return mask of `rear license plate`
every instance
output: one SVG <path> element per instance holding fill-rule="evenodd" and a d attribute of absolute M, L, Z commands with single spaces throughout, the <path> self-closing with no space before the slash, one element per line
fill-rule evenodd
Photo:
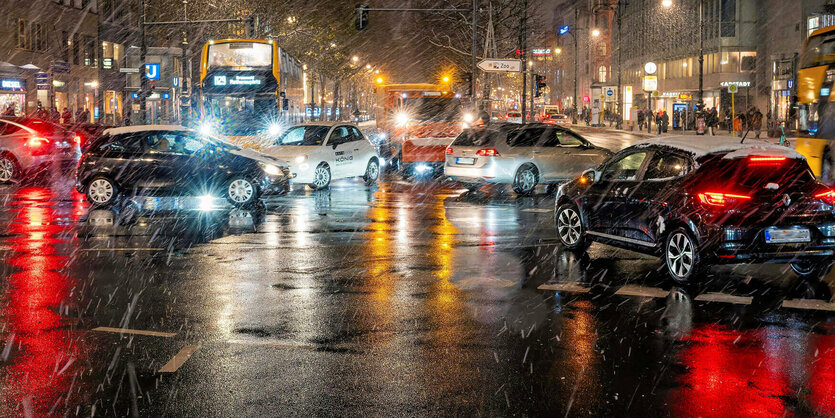
<path fill-rule="evenodd" d="M 792 228 L 788 229 L 770 228 L 765 230 L 765 239 L 766 243 L 806 243 L 811 241 L 810 231 L 806 228 Z"/>
<path fill-rule="evenodd" d="M 70 147 L 69 143 L 65 142 L 57 142 L 56 144 L 58 149 L 65 149 Z"/>
<path fill-rule="evenodd" d="M 456 164 L 465 165 L 473 165 L 475 161 L 475 159 L 473 158 L 466 158 L 458 157 L 460 158 L 456 158 Z"/>

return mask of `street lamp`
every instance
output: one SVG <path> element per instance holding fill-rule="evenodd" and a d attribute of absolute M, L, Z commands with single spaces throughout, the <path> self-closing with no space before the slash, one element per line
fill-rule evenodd
<path fill-rule="evenodd" d="M 600 35 L 600 31 L 597 29 L 593 29 L 591 33 L 593 35 L 591 36 L 598 37 Z"/>
<path fill-rule="evenodd" d="M 554 51 L 555 54 L 561 54 L 562 52 L 561 48 L 555 48 Z"/>
<path fill-rule="evenodd" d="M 662 4 L 662 6 L 666 8 L 670 8 L 673 4 L 672 0 L 663 0 L 661 4 Z"/>
<path fill-rule="evenodd" d="M 352 59 L 353 62 L 355 63 L 359 61 L 359 57 L 357 56 L 353 56 Z"/>

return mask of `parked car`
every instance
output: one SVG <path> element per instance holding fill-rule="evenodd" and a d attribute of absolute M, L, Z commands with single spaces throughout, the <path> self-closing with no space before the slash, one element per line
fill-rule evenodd
<path fill-rule="evenodd" d="M 270 146 L 262 148 L 263 152 L 279 159 L 287 161 L 290 166 L 292 183 L 305 184 L 316 190 L 327 188 L 333 179 L 353 177 L 362 177 L 368 185 L 375 183 L 378 179 L 382 159 L 378 155 L 374 146 L 355 124 L 340 122 L 317 122 L 298 125 L 288 129 Z"/>
<path fill-rule="evenodd" d="M 661 257 L 665 262 L 668 276 L 677 283 L 692 283 L 702 270 L 716 264 L 773 262 L 788 263 L 798 275 L 811 278 L 823 277 L 831 268 L 835 251 L 835 192 L 816 180 L 804 158 L 789 148 L 753 140 L 740 143 L 740 138 L 683 136 L 645 141 L 627 148 L 610 158 L 601 166 L 562 186 L 557 194 L 555 214 L 558 236 L 563 245 L 571 249 L 584 249 L 592 240 Z"/>
<path fill-rule="evenodd" d="M 546 114 L 545 116 L 544 123 L 555 125 L 569 125 L 571 122 L 570 118 L 564 114 Z"/>
<path fill-rule="evenodd" d="M 522 113 L 517 111 L 509 111 L 506 115 L 505 120 L 510 123 L 522 124 Z"/>
<path fill-rule="evenodd" d="M 144 195 L 202 195 L 223 196 L 234 206 L 248 206 L 257 201 L 262 194 L 280 193 L 286 189 L 289 178 L 289 170 L 286 164 L 276 159 L 251 150 L 240 148 L 222 141 L 179 126 L 155 125 L 145 125 L 108 129 L 92 143 L 79 162 L 76 185 L 78 191 L 85 194 L 93 206 L 109 206 L 121 196 Z"/>
<path fill-rule="evenodd" d="M 78 136 L 60 126 L 39 119 L 15 117 L 5 117 L 0 120 L 0 184 L 35 175 L 54 163 L 74 164 L 79 154 L 78 144 L 80 140 Z"/>
<path fill-rule="evenodd" d="M 525 125 L 502 123 L 467 129 L 458 136 L 447 149 L 444 170 L 446 176 L 471 188 L 487 183 L 511 184 L 517 194 L 528 194 L 533 192 L 537 184 L 554 184 L 576 177 L 586 169 L 595 167 L 612 154 L 609 150 L 595 146 L 579 135 L 565 128 L 538 123 Z"/>

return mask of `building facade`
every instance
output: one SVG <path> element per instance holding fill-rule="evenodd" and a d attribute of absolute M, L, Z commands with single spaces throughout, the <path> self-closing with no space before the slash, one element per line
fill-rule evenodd
<path fill-rule="evenodd" d="M 97 49 L 98 19 L 98 9 L 95 0 L 6 0 L 5 24 L 0 26 L 0 87 L 0 109 L 7 114 L 23 115 L 35 113 L 40 106 L 49 109 L 54 107 L 61 111 L 66 108 L 74 114 L 86 108 L 94 119 L 97 96 L 97 69 L 100 57 Z"/>

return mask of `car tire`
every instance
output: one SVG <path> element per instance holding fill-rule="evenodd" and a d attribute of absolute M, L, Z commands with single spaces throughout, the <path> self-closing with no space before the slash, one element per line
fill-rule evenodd
<path fill-rule="evenodd" d="M 693 280 L 701 271 L 702 267 L 698 245 L 692 233 L 683 227 L 679 227 L 669 233 L 666 238 L 662 257 L 667 268 L 668 276 L 675 282 L 682 285 L 693 284 Z"/>
<path fill-rule="evenodd" d="M 258 201 L 260 197 L 260 191 L 255 183 L 252 182 L 249 178 L 242 176 L 232 178 L 226 185 L 224 195 L 227 201 L 235 207 L 247 207 Z"/>
<path fill-rule="evenodd" d="M 328 165 L 324 163 L 319 164 L 314 171 L 314 178 L 312 183 L 310 183 L 310 187 L 314 190 L 321 190 L 329 187 L 332 178 L 330 169 Z"/>
<path fill-rule="evenodd" d="M 571 203 L 567 203 L 562 205 L 557 209 L 555 217 L 556 228 L 557 234 L 561 244 L 566 248 L 570 250 L 584 250 L 589 247 L 590 241 L 587 236 L 583 225 L 581 213 L 577 206 Z"/>
<path fill-rule="evenodd" d="M 118 201 L 119 195 L 119 191 L 118 187 L 113 180 L 105 176 L 96 176 L 87 185 L 85 192 L 88 202 L 94 207 L 107 207 L 111 206 Z"/>
<path fill-rule="evenodd" d="M 10 182 L 14 180 L 18 177 L 20 173 L 20 169 L 18 163 L 12 155 L 8 154 L 0 155 L 0 183 L 6 183 Z"/>
<path fill-rule="evenodd" d="M 512 188 L 517 195 L 530 195 L 534 191 L 538 181 L 538 174 L 536 168 L 529 164 L 525 164 L 518 169 L 514 179 Z"/>
<path fill-rule="evenodd" d="M 832 259 L 828 259 L 823 261 L 810 261 L 812 260 L 792 263 L 790 265 L 795 274 L 801 278 L 808 280 L 819 280 L 827 276 L 832 269 L 834 260 Z"/>
<path fill-rule="evenodd" d="M 821 165 L 821 175 L 820 177 L 821 181 L 830 186 L 835 185 L 835 152 L 833 152 L 831 148 L 826 148 L 822 154 Z"/>
<path fill-rule="evenodd" d="M 371 159 L 368 164 L 366 171 L 363 177 L 364 181 L 365 181 L 366 185 L 370 186 L 376 184 L 380 174 L 380 170 L 379 163 L 376 159 Z"/>

